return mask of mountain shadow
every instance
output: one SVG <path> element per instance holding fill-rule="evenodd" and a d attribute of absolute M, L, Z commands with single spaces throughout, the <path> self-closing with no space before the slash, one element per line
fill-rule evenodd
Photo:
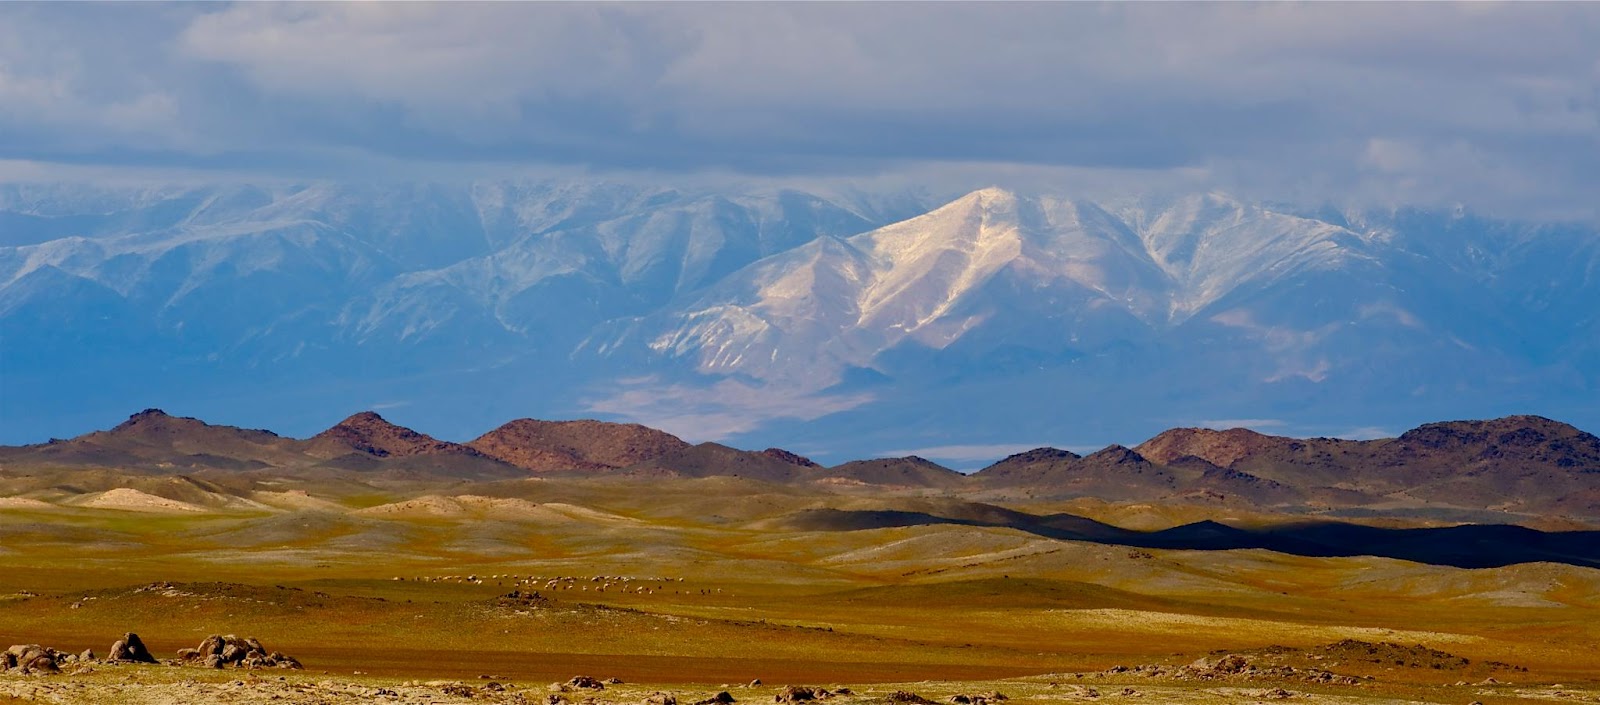
<path fill-rule="evenodd" d="M 1375 556 L 1457 568 L 1487 568 L 1534 562 L 1548 562 L 1600 569 L 1600 531 L 1547 532 L 1513 525 L 1465 525 L 1437 528 L 1391 529 L 1336 522 L 1307 522 L 1256 529 L 1240 528 L 1209 520 L 1151 532 L 1128 530 L 1070 514 L 1034 515 L 1007 509 L 978 516 L 946 516 L 910 511 L 817 509 L 801 512 L 789 518 L 791 528 L 815 531 L 846 531 L 928 525 L 952 525 L 1010 528 L 1053 539 L 1142 548 L 1190 550 L 1264 549 L 1281 553 L 1311 557 Z"/>

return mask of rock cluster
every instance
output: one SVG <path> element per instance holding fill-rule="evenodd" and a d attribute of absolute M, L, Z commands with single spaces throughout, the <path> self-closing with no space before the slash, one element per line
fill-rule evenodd
<path fill-rule="evenodd" d="M 125 633 L 123 638 L 114 642 L 108 655 L 108 660 L 114 662 L 148 663 L 153 664 L 158 662 L 136 633 Z"/>
<path fill-rule="evenodd" d="M 997 691 L 992 691 L 985 694 L 958 694 L 950 697 L 948 701 L 954 705 L 993 705 L 998 702 L 1008 700 L 1007 696 Z"/>
<path fill-rule="evenodd" d="M 213 635 L 208 637 L 195 649 L 180 649 L 176 656 L 181 663 L 201 665 L 208 668 L 223 668 L 229 666 L 248 669 L 280 668 L 287 669 L 301 669 L 303 665 L 296 659 L 275 651 L 269 651 L 254 637 L 241 638 L 233 635 Z"/>
<path fill-rule="evenodd" d="M 59 672 L 61 666 L 79 660 L 79 656 L 35 644 L 12 645 L 0 655 L 0 672 L 16 671 L 22 674 L 47 674 Z M 92 652 L 85 652 L 92 658 Z"/>

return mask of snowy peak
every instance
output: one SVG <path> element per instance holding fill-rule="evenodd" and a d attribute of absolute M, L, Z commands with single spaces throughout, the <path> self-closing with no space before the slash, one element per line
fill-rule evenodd
<path fill-rule="evenodd" d="M 592 413 L 642 420 L 675 419 L 673 430 L 691 435 L 702 422 L 744 431 L 775 422 L 806 424 L 863 404 L 909 404 L 883 419 L 923 418 L 946 406 L 990 414 L 998 444 L 1103 440 L 1109 436 L 1009 435 L 1018 425 L 1098 421 L 1107 408 L 1191 408 L 1184 420 L 1324 413 L 1320 409 L 1412 408 L 1395 424 L 1454 413 L 1463 399 L 1571 398 L 1580 411 L 1599 388 L 1600 236 L 1589 226 L 1504 221 L 1407 209 L 1386 212 L 1299 212 L 1206 192 L 1175 197 L 1132 193 L 1110 199 L 986 188 L 936 202 L 921 191 L 805 190 L 758 186 L 650 185 L 581 179 L 407 185 L 287 184 L 136 188 L 0 185 L 0 329 L 29 345 L 6 347 L 7 408 L 23 409 L 0 426 L 23 441 L 53 435 L 53 422 L 92 402 L 98 409 L 214 403 L 281 389 L 280 401 L 315 398 L 329 405 L 456 400 L 440 418 Z M 1025 398 L 1050 399 L 1042 414 L 1019 415 Z M 492 412 L 466 389 L 494 389 Z M 1487 417 L 1525 410 L 1507 405 L 1475 409 Z M 975 398 L 1006 387 L 1005 402 Z M 1231 411 L 1196 407 L 1226 401 Z"/>

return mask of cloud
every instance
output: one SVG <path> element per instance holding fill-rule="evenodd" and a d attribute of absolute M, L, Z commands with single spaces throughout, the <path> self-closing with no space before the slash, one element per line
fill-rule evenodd
<path fill-rule="evenodd" d="M 1469 202 L 1488 208 L 1588 214 L 1600 176 L 1600 70 L 1592 45 L 1600 29 L 1600 6 L 1585 3 L 1253 4 L 679 3 L 244 3 L 221 5 L 11 5 L 0 8 L 0 135 L 0 158 L 308 172 L 386 170 L 384 163 L 561 165 L 572 168 L 825 175 L 915 174 L 927 164 L 1202 172 L 1237 192 L 1310 200 Z"/>
<path fill-rule="evenodd" d="M 1381 427 L 1371 426 L 1365 426 L 1345 430 L 1331 434 L 1331 437 L 1354 440 L 1369 440 L 1387 438 L 1392 438 L 1398 435 L 1392 431 Z"/>
<path fill-rule="evenodd" d="M 1216 419 L 1199 421 L 1199 426 L 1218 430 L 1227 430 L 1237 428 L 1259 429 L 1266 428 L 1274 428 L 1286 426 L 1288 422 L 1277 419 L 1254 418 L 1240 418 L 1236 419 Z"/>
<path fill-rule="evenodd" d="M 738 380 L 726 379 L 704 386 L 664 382 L 655 377 L 634 377 L 583 403 L 585 410 L 657 428 L 692 441 L 715 441 L 758 429 L 770 421 L 784 419 L 811 420 L 857 407 L 872 401 L 873 397 L 867 394 L 813 394 L 786 388 L 751 385 Z"/>

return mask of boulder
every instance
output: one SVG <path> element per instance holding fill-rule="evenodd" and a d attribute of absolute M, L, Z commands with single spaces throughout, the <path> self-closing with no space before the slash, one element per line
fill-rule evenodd
<path fill-rule="evenodd" d="M 644 705 L 677 705 L 677 699 L 675 695 L 670 693 L 655 692 L 645 698 Z"/>
<path fill-rule="evenodd" d="M 26 659 L 19 660 L 22 673 L 27 674 L 57 673 L 60 669 L 54 654 L 46 652 L 36 652 L 28 655 Z"/>
<path fill-rule="evenodd" d="M 57 673 L 68 655 L 62 652 L 35 644 L 12 645 L 0 657 L 0 670 L 16 670 L 23 674 L 38 674 Z"/>
<path fill-rule="evenodd" d="M 108 658 L 112 661 L 118 661 L 153 664 L 157 662 L 137 634 L 129 632 L 122 639 L 114 642 Z"/>
<path fill-rule="evenodd" d="M 834 694 L 825 689 L 802 686 L 787 686 L 774 697 L 776 702 L 792 703 L 831 698 Z"/>
<path fill-rule="evenodd" d="M 597 679 L 586 676 L 576 676 L 568 681 L 566 685 L 575 688 L 597 690 L 603 690 L 605 686 L 602 682 Z"/>
<path fill-rule="evenodd" d="M 787 686 L 775 696 L 775 702 L 786 703 L 793 703 L 811 701 L 817 699 L 815 691 L 813 688 L 802 686 Z"/>
<path fill-rule="evenodd" d="M 96 660 L 96 655 L 92 649 L 87 649 L 79 655 L 79 660 L 83 662 L 90 662 Z"/>
<path fill-rule="evenodd" d="M 726 691 L 721 691 L 710 698 L 695 702 L 694 705 L 730 705 L 736 701 L 734 697 Z"/>

